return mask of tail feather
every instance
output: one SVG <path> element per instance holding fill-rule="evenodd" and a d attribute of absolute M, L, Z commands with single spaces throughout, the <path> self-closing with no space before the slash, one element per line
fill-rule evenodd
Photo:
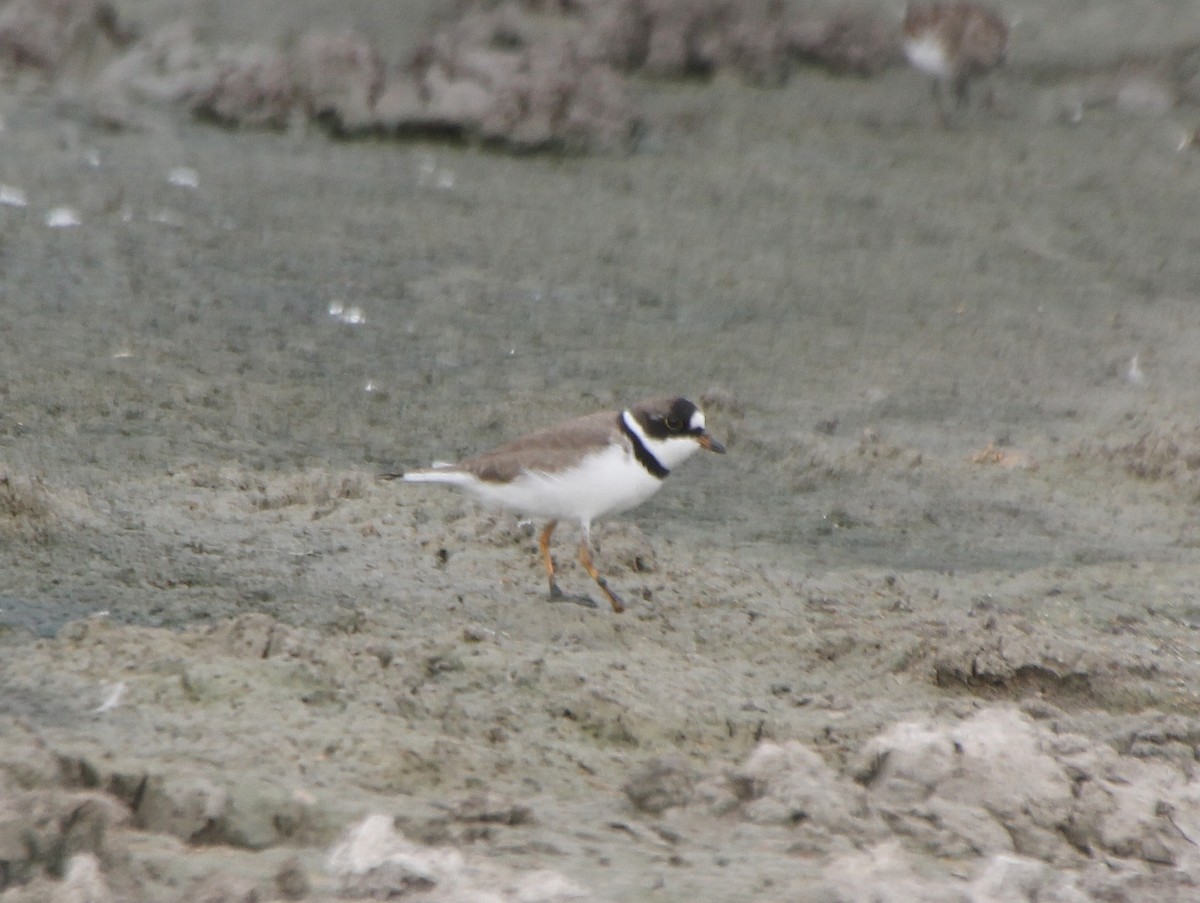
<path fill-rule="evenodd" d="M 377 479 L 387 481 L 401 480 L 412 482 L 457 482 L 453 480 L 444 478 L 448 475 L 443 473 L 440 478 L 438 474 L 453 467 L 453 462 L 433 461 L 429 468 L 406 471 L 383 472 L 377 475 Z"/>
<path fill-rule="evenodd" d="M 464 485 L 475 481 L 473 476 L 465 472 L 453 469 L 452 465 L 439 462 L 428 468 L 393 474 L 386 474 L 381 477 L 387 479 L 401 479 L 407 482 L 432 483 L 440 483 L 454 485 Z"/>

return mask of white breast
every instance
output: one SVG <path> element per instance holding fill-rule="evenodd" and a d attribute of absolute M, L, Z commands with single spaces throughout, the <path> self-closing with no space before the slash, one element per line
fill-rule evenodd
<path fill-rule="evenodd" d="M 651 475 L 634 458 L 630 448 L 614 444 L 584 458 L 574 467 L 559 473 L 526 473 L 505 484 L 476 481 L 462 486 L 485 503 L 525 514 L 560 519 L 592 520 L 606 514 L 624 511 L 639 505 L 661 488 L 662 481 Z"/>
<path fill-rule="evenodd" d="M 951 75 L 950 59 L 943 44 L 932 33 L 916 38 L 906 38 L 904 42 L 904 51 L 907 58 L 914 67 L 929 74 L 943 78 Z"/>

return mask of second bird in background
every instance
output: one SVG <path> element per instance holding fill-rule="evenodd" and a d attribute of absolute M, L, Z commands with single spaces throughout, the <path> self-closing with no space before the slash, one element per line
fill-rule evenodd
<path fill-rule="evenodd" d="M 932 0 L 932 2 L 912 2 L 908 5 L 902 28 L 902 38 L 905 55 L 913 67 L 932 76 L 932 91 L 942 123 L 950 120 L 944 95 L 947 86 L 953 90 L 955 112 L 967 107 L 971 80 L 985 75 L 1005 62 L 1009 27 L 998 14 L 984 6 L 964 0 Z"/>

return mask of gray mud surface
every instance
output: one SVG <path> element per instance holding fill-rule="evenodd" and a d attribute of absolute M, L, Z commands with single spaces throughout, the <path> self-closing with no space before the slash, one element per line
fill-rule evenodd
<path fill-rule="evenodd" d="M 899 67 L 865 80 L 800 69 L 782 88 L 748 87 L 735 78 L 635 83 L 650 129 L 633 155 L 517 156 L 428 142 L 333 141 L 317 130 L 225 131 L 160 110 L 143 129 L 92 127 L 49 91 L 10 85 L 0 94 L 0 180 L 28 197 L 0 217 L 0 897 L 115 900 L 342 899 L 686 901 L 1200 900 L 1200 524 L 1200 307 L 1200 151 L 1179 144 L 1200 125 L 1200 108 L 1182 99 L 1164 112 L 1121 62 L 1200 38 L 1195 5 L 1113 1 L 1055 14 L 1017 3 L 1011 68 L 995 80 L 999 107 L 938 128 L 923 80 Z M 597 528 L 598 562 L 631 606 L 625 615 L 546 602 L 533 528 L 436 488 L 376 482 L 377 472 L 473 453 L 556 420 L 668 391 L 702 400 L 727 456 L 697 455 L 646 506 Z M 350 861 L 327 853 L 370 813 L 386 815 L 411 852 Z M 270 2 L 225 21 L 212 3 L 201 14 L 275 41 L 291 15 L 340 22 L 327 5 Z M 384 4 L 357 3 L 342 15 L 405 47 L 442 6 L 388 24 Z M 564 589 L 587 588 L 566 524 L 557 542 Z M 147 21 L 170 21 L 187 5 L 145 1 L 126 8 Z M 72 206 L 81 225 L 49 229 L 46 216 Z M 170 184 L 177 167 L 195 170 L 196 187 Z"/>

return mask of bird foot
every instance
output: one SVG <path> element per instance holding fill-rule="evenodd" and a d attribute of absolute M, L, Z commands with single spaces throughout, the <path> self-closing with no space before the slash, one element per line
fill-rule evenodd
<path fill-rule="evenodd" d="M 566 602 L 576 604 L 588 608 L 594 609 L 598 607 L 597 603 L 591 597 L 581 594 L 565 594 L 556 584 L 551 586 L 549 597 L 549 601 L 554 602 Z"/>

